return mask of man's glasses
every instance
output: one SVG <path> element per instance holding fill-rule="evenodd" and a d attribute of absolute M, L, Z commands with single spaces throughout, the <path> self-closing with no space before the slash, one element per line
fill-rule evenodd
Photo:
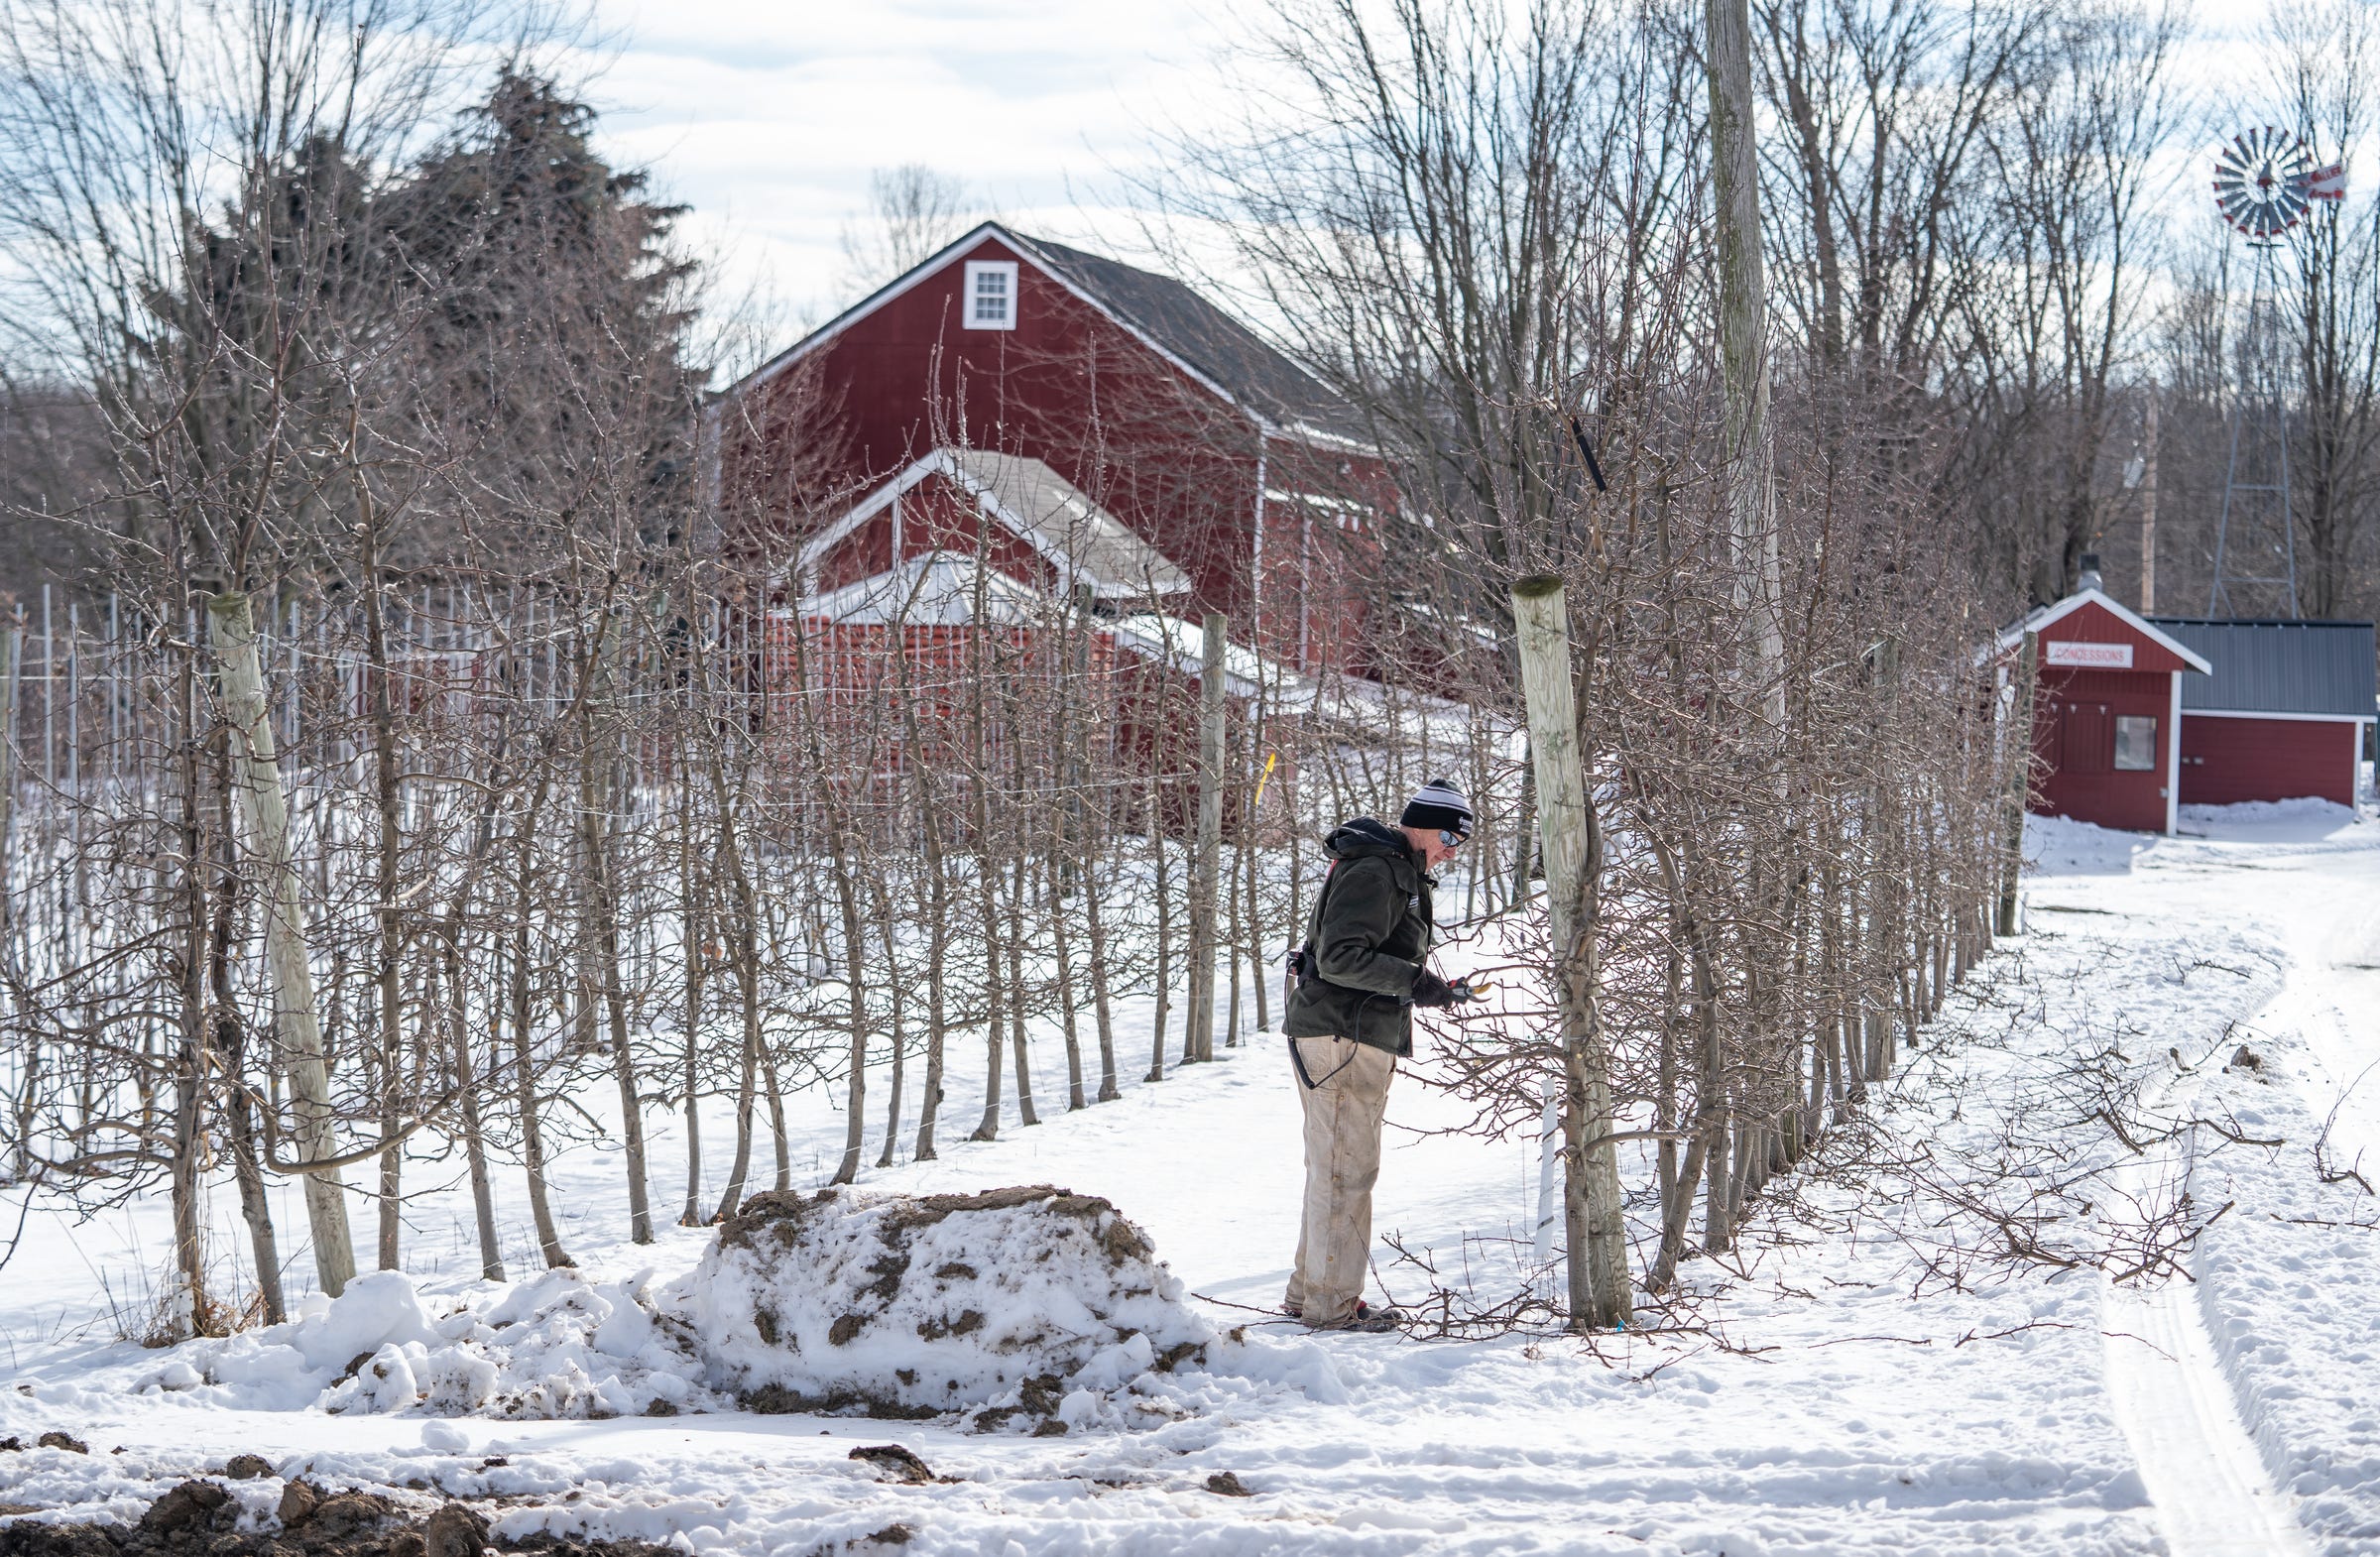
<path fill-rule="evenodd" d="M 1467 834 L 1458 833 L 1448 829 L 1440 829 L 1439 835 L 1443 846 L 1451 850 L 1459 847 L 1467 840 Z"/>

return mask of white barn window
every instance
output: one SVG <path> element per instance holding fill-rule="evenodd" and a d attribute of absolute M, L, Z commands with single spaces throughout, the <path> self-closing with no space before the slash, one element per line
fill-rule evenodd
<path fill-rule="evenodd" d="M 964 292 L 962 301 L 962 327 L 973 329 L 1012 330 L 1016 327 L 1017 307 L 1017 262 L 967 262 L 964 268 Z"/>
<path fill-rule="evenodd" d="M 2119 772 L 2151 772 L 2157 768 L 2157 720 L 2152 716 L 2118 715 L 2115 720 L 2115 746 L 2113 768 Z"/>

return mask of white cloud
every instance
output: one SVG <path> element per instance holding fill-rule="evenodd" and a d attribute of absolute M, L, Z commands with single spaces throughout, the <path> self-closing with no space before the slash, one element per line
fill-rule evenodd
<path fill-rule="evenodd" d="M 975 200 L 1025 228 L 1062 237 L 1129 228 L 1120 172 L 1146 165 L 1149 124 L 1174 120 L 1196 105 L 1218 33 L 1188 0 L 599 0 L 599 22 L 623 42 L 593 86 L 608 155 L 653 169 L 661 193 L 695 207 L 685 227 L 735 288 L 764 275 L 791 309 L 814 318 L 842 301 L 841 230 L 865 210 L 871 171 L 914 161 L 966 180 Z"/>

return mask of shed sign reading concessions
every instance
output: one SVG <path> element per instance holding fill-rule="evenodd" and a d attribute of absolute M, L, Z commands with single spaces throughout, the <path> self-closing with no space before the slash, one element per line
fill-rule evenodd
<path fill-rule="evenodd" d="M 2133 648 L 2132 644 L 2063 641 L 2053 641 L 2045 644 L 2047 663 L 2051 665 L 2110 669 L 2130 669 L 2133 664 Z"/>

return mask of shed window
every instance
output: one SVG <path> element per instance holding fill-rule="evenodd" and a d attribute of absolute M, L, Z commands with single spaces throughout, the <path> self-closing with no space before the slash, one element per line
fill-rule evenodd
<path fill-rule="evenodd" d="M 2123 715 L 2115 718 L 2114 770 L 2122 772 L 2153 772 L 2157 766 L 2156 749 L 2158 720 L 2153 716 Z"/>
<path fill-rule="evenodd" d="M 1011 330 L 1016 326 L 1017 300 L 1017 263 L 1012 262 L 967 262 L 964 271 L 963 325 L 971 329 Z"/>

